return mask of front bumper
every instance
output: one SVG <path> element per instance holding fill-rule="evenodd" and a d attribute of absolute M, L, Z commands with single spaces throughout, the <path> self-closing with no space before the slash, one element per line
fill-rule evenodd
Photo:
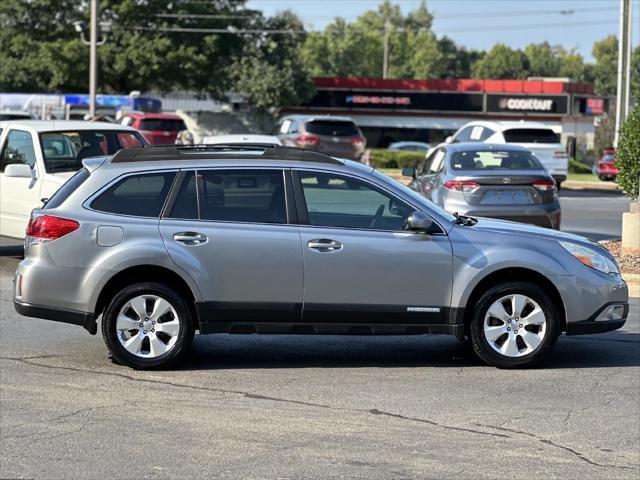
<path fill-rule="evenodd" d="M 14 306 L 17 313 L 24 316 L 49 320 L 76 325 L 84 327 L 87 331 L 93 335 L 97 334 L 97 328 L 96 317 L 94 313 L 81 312 L 69 310 L 65 310 L 29 304 L 14 300 Z"/>
<path fill-rule="evenodd" d="M 610 302 L 602 307 L 587 320 L 568 323 L 566 333 L 568 335 L 575 335 L 603 333 L 621 328 L 625 324 L 629 310 L 629 302 Z"/>

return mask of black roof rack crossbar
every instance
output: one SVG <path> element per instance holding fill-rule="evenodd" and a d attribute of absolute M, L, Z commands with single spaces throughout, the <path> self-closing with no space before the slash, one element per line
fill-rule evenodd
<path fill-rule="evenodd" d="M 288 147 L 267 143 L 231 143 L 229 144 L 201 145 L 191 145 L 153 146 L 135 147 L 121 150 L 112 156 L 111 163 L 159 161 L 172 161 L 201 159 L 242 159 L 287 160 L 342 165 L 341 161 L 324 154 L 303 149 Z M 242 157 L 242 153 L 248 153 L 247 157 Z"/>

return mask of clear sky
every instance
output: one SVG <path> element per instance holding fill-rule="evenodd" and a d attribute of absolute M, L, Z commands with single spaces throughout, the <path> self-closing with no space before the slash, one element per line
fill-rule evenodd
<path fill-rule="evenodd" d="M 617 35 L 618 25 L 619 0 L 427 0 L 427 6 L 434 16 L 433 29 L 437 36 L 447 35 L 459 44 L 472 48 L 487 50 L 497 43 L 502 42 L 514 48 L 521 48 L 530 43 L 539 43 L 544 41 L 570 49 L 577 49 L 588 61 L 592 61 L 591 50 L 593 42 L 611 34 Z M 351 21 L 367 10 L 374 9 L 382 2 L 375 0 L 249 0 L 247 7 L 262 10 L 269 16 L 280 10 L 291 9 L 301 17 L 308 29 L 322 29 L 338 15 Z M 633 16 L 633 46 L 638 45 L 640 36 L 640 0 L 632 0 Z M 420 0 L 394 0 L 405 13 L 420 5 Z"/>

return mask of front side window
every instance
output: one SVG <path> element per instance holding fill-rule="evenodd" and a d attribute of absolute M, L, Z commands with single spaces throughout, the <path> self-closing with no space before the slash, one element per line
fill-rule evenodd
<path fill-rule="evenodd" d="M 91 204 L 91 208 L 104 212 L 131 216 L 148 217 L 158 217 L 162 209 L 175 176 L 175 172 L 163 172 L 161 173 L 153 173 L 133 175 L 124 178 L 110 187 L 98 196 Z"/>
<path fill-rule="evenodd" d="M 2 151 L 0 157 L 0 170 L 2 173 L 8 164 L 26 164 L 33 168 L 36 162 L 36 159 L 32 135 L 28 132 L 20 130 L 10 130 L 7 135 L 5 146 Z"/>
<path fill-rule="evenodd" d="M 283 170 L 264 170 L 242 169 L 240 170 L 206 170 L 197 172 L 197 187 L 199 198 L 199 218 L 203 220 L 255 223 L 275 223 L 282 224 L 287 223 L 287 216 Z M 188 186 L 185 195 L 192 195 L 192 187 Z"/>
<path fill-rule="evenodd" d="M 469 141 L 474 127 L 467 127 L 460 131 L 460 133 L 455 137 L 455 141 L 458 142 L 467 142 Z"/>
<path fill-rule="evenodd" d="M 398 231 L 406 229 L 408 218 L 413 211 L 409 206 L 385 193 L 359 180 L 332 174 L 316 172 L 299 172 L 310 225 L 318 226 L 351 228 L 356 229 L 391 230 Z"/>
<path fill-rule="evenodd" d="M 115 154 L 119 150 L 147 144 L 137 132 L 127 131 L 108 131 L 80 130 L 76 131 L 48 132 L 41 133 L 40 137 L 46 171 L 52 173 L 79 170 L 82 166 L 82 162 L 85 158 Z"/>

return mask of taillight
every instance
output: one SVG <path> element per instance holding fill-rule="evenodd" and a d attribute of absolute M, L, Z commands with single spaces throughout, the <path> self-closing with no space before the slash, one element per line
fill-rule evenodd
<path fill-rule="evenodd" d="M 320 140 L 320 138 L 315 136 L 307 135 L 303 135 L 296 138 L 296 142 L 301 145 L 313 145 L 317 144 Z"/>
<path fill-rule="evenodd" d="M 555 190 L 556 188 L 556 184 L 554 180 L 548 179 L 546 180 L 542 180 L 536 181 L 532 184 L 537 190 L 542 191 L 548 191 Z"/>
<path fill-rule="evenodd" d="M 364 145 L 366 139 L 361 137 L 354 137 L 350 140 L 353 145 L 360 146 Z"/>
<path fill-rule="evenodd" d="M 26 233 L 26 236 L 42 241 L 49 241 L 57 239 L 70 233 L 78 229 L 80 225 L 77 221 L 62 218 L 49 215 L 41 215 L 43 216 L 32 217 L 29 222 Z"/>
<path fill-rule="evenodd" d="M 445 188 L 452 190 L 458 191 L 469 192 L 479 187 L 479 183 L 472 181 L 466 181 L 454 180 L 452 181 L 448 181 L 444 183 Z"/>
<path fill-rule="evenodd" d="M 554 158 L 558 158 L 556 159 L 563 158 L 567 158 L 567 153 L 564 151 L 555 151 L 553 157 Z"/>

